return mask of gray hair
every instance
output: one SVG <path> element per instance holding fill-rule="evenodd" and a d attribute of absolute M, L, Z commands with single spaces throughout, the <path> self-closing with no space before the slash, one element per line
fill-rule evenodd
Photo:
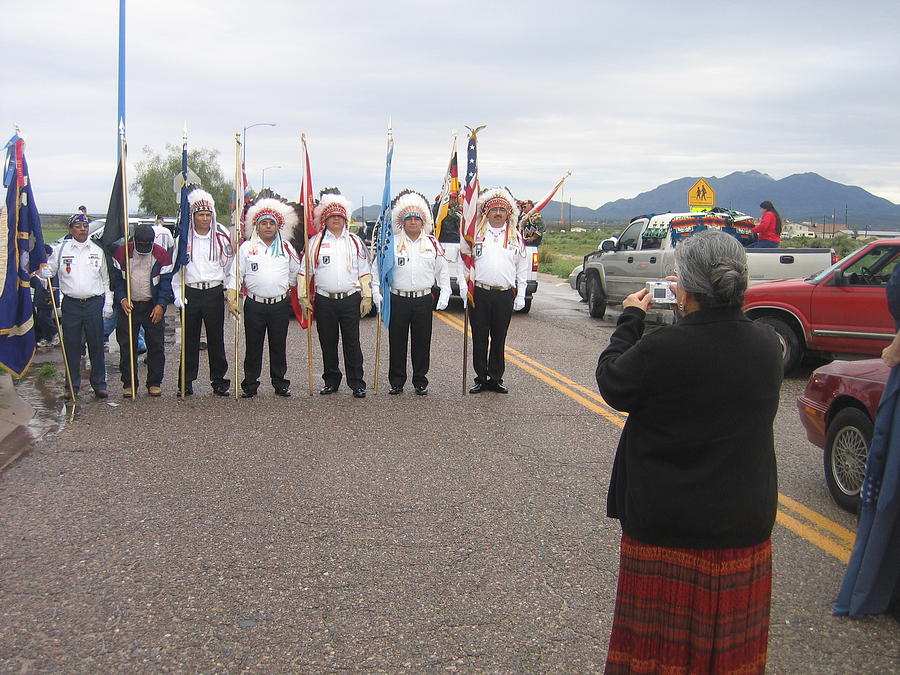
<path fill-rule="evenodd" d="M 675 248 L 678 282 L 684 290 L 693 294 L 702 308 L 740 307 L 748 284 L 747 261 L 743 246 L 733 237 L 721 231 L 707 230 L 696 233 Z"/>

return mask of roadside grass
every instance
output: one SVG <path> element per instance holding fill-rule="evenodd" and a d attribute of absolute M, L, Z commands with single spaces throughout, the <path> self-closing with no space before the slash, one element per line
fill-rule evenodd
<path fill-rule="evenodd" d="M 53 364 L 46 363 L 46 364 L 41 365 L 38 371 L 39 376 L 48 378 L 60 376 L 61 374 L 55 367 Z"/>
<path fill-rule="evenodd" d="M 567 279 L 574 267 L 582 263 L 584 255 L 595 250 L 601 241 L 615 232 L 607 229 L 584 232 L 545 232 L 539 251 L 539 271 L 548 274 Z"/>

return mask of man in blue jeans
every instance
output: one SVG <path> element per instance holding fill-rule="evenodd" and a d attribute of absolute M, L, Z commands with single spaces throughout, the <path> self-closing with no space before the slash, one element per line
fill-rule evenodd
<path fill-rule="evenodd" d="M 90 382 L 97 398 L 108 398 L 105 365 L 103 319 L 112 315 L 112 298 L 104 252 L 100 246 L 88 238 L 88 218 L 80 213 L 71 217 L 68 222 L 70 238 L 63 239 L 53 250 L 46 267 L 42 269 L 41 276 L 48 279 L 58 275 L 62 300 L 61 322 L 63 344 L 71 378 L 71 390 L 65 394 L 66 399 L 77 395 L 81 384 L 81 355 L 86 345 L 91 364 Z"/>

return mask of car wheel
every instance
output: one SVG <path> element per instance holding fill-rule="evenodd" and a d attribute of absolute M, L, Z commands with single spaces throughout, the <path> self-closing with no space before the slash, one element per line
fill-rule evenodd
<path fill-rule="evenodd" d="M 532 303 L 532 297 L 526 297 L 524 307 L 516 313 L 525 314 L 529 313 Z"/>
<path fill-rule="evenodd" d="M 576 281 L 576 288 L 582 300 L 586 300 L 587 292 L 586 288 L 585 283 L 584 273 L 582 272 L 577 276 Z"/>
<path fill-rule="evenodd" d="M 873 432 L 873 425 L 866 413 L 856 408 L 845 408 L 836 415 L 828 426 L 824 455 L 824 469 L 827 486 L 835 502 L 844 509 L 852 513 L 857 512 L 860 490 L 863 482 L 868 451 Z"/>
<path fill-rule="evenodd" d="M 799 362 L 802 356 L 802 350 L 799 338 L 794 330 L 784 321 L 776 317 L 768 316 L 762 316 L 753 321 L 771 326 L 774 330 L 781 344 L 783 368 L 785 375 L 793 370 Z"/>
<path fill-rule="evenodd" d="M 590 317 L 601 318 L 605 315 L 606 309 L 606 297 L 601 287 L 599 279 L 595 276 L 591 276 L 587 281 L 586 285 L 587 289 L 587 300 Z"/>

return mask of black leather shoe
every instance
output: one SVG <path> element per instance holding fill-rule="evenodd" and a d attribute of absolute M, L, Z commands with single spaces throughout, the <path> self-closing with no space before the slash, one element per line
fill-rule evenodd
<path fill-rule="evenodd" d="M 402 393 L 403 393 L 403 387 L 401 386 L 396 386 L 390 388 L 389 393 L 391 395 L 398 395 Z"/>
<path fill-rule="evenodd" d="M 256 396 L 258 392 L 254 391 L 242 391 L 241 395 L 240 393 L 240 398 L 245 399 L 251 398 Z"/>
<path fill-rule="evenodd" d="M 477 394 L 482 392 L 486 390 L 486 386 L 484 384 L 475 382 L 477 383 L 469 389 L 469 394 Z"/>
<path fill-rule="evenodd" d="M 353 397 L 358 398 L 365 398 L 366 394 L 366 390 L 364 388 L 361 388 L 353 390 Z"/>
<path fill-rule="evenodd" d="M 415 389 L 417 395 L 423 396 L 428 394 L 428 391 L 427 386 L 416 386 Z"/>
<path fill-rule="evenodd" d="M 230 396 L 230 390 L 226 388 L 213 388 L 213 393 L 216 395 L 224 397 Z"/>
<path fill-rule="evenodd" d="M 509 389 L 500 383 L 494 382 L 492 386 L 492 390 L 498 393 L 503 394 L 509 394 Z"/>
<path fill-rule="evenodd" d="M 319 392 L 320 395 L 328 395 L 333 393 L 337 391 L 337 387 L 334 387 L 330 385 L 325 385 Z"/>
<path fill-rule="evenodd" d="M 289 389 L 285 388 L 281 388 L 283 389 L 276 389 L 275 391 L 276 395 L 280 396 L 281 397 L 292 397 L 292 393 Z"/>
<path fill-rule="evenodd" d="M 184 393 L 185 396 L 190 396 L 194 394 L 192 387 L 193 386 L 188 385 L 185 390 Z"/>

